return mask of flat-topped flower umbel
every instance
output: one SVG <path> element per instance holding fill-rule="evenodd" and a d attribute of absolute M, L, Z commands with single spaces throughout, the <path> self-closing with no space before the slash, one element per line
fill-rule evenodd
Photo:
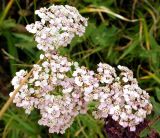
<path fill-rule="evenodd" d="M 67 5 L 63 6 L 62 5 L 58 6 L 53 5 L 48 8 L 40 8 L 40 10 L 36 10 L 35 13 L 36 14 L 41 18 L 41 21 L 37 21 L 33 24 L 27 25 L 26 28 L 29 32 L 35 34 L 35 41 L 39 44 L 37 45 L 38 49 L 42 50 L 45 52 L 47 52 L 55 50 L 62 46 L 64 47 L 68 45 L 75 36 L 76 35 L 81 36 L 83 35 L 85 31 L 85 27 L 87 26 L 87 19 L 81 16 L 76 8 Z"/>
<path fill-rule="evenodd" d="M 33 24 L 26 26 L 27 30 L 35 35 L 35 39 L 38 49 L 44 51 L 40 56 L 41 63 L 33 65 L 33 71 L 28 80 L 20 89 L 13 101 L 16 105 L 16 106 L 24 108 L 26 113 L 30 114 L 33 109 L 40 109 L 41 119 L 37 122 L 41 125 L 48 126 L 50 133 L 64 133 L 66 129 L 70 127 L 77 115 L 82 114 L 86 114 L 88 110 L 88 105 L 92 102 L 96 102 L 95 108 L 92 113 L 95 118 L 103 119 L 111 116 L 113 120 L 117 121 L 123 127 L 129 127 L 131 131 L 135 131 L 137 125 L 145 119 L 147 114 L 151 114 L 152 106 L 149 100 L 149 95 L 138 86 L 138 82 L 133 76 L 133 72 L 126 67 L 118 65 L 119 72 L 121 73 L 117 74 L 115 68 L 105 63 L 99 63 L 98 65 L 97 72 L 88 69 L 84 66 L 80 67 L 77 62 L 73 62 L 66 57 L 62 56 L 58 53 L 58 48 L 67 46 L 76 35 L 81 36 L 84 34 L 87 23 L 87 19 L 81 16 L 76 8 L 67 5 L 63 6 L 57 6 L 53 5 L 48 8 L 42 8 L 35 13 L 41 18 L 41 21 L 37 21 Z M 16 90 L 21 84 L 21 82 L 28 73 L 24 70 L 20 70 L 12 80 L 12 84 Z M 11 91 L 10 96 L 14 93 Z"/>

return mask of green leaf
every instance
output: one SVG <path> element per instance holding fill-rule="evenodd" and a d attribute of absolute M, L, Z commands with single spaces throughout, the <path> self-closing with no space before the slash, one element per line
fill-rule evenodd
<path fill-rule="evenodd" d="M 7 31 L 3 32 L 3 33 L 7 41 L 8 51 L 9 54 L 13 56 L 17 59 L 18 59 L 17 47 L 16 49 L 15 44 L 15 43 L 14 39 L 12 35 L 9 31 Z M 9 60 L 10 64 L 10 68 L 12 76 L 14 76 L 17 70 L 17 67 L 13 64 L 16 64 L 16 61 L 11 59 Z"/>
<path fill-rule="evenodd" d="M 136 37 L 135 37 L 132 43 L 131 42 L 131 46 L 130 44 L 129 46 L 117 60 L 116 63 L 120 63 L 118 62 L 124 58 L 124 57 L 133 52 L 134 49 L 138 46 L 139 42 L 138 38 Z"/>
<path fill-rule="evenodd" d="M 151 127 L 155 130 L 160 134 L 160 120 L 157 120 Z"/>
<path fill-rule="evenodd" d="M 148 128 L 146 129 L 145 129 L 140 133 L 140 137 L 142 138 L 146 138 L 149 133 L 150 132 Z"/>
<path fill-rule="evenodd" d="M 160 103 L 160 90 L 157 86 L 155 89 L 155 90 L 157 98 L 159 101 Z"/>
<path fill-rule="evenodd" d="M 0 23 L 0 31 L 4 32 L 5 31 L 11 31 L 8 29 L 12 28 L 16 26 L 16 23 L 14 19 L 6 19 L 8 20 L 4 20 L 2 23 L 1 25 Z"/>
<path fill-rule="evenodd" d="M 150 96 L 152 97 L 150 98 L 153 106 L 153 108 L 155 112 L 155 113 L 159 115 L 160 113 L 160 103 L 156 102 L 154 98 L 155 97 Z"/>

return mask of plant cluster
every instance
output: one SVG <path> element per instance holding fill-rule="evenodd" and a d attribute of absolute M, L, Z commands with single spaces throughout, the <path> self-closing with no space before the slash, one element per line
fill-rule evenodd
<path fill-rule="evenodd" d="M 104 119 L 110 116 L 123 127 L 129 127 L 131 131 L 135 131 L 137 125 L 144 121 L 146 115 L 151 113 L 152 107 L 150 102 L 148 93 L 140 88 L 137 81 L 133 76 L 133 72 L 124 66 L 118 65 L 118 72 L 111 66 L 105 63 L 99 63 L 96 72 L 89 69 L 83 66 L 79 66 L 79 64 L 70 60 L 66 57 L 59 54 L 58 49 L 61 47 L 66 47 L 76 35 L 81 36 L 85 33 L 85 29 L 87 25 L 87 19 L 81 16 L 76 8 L 67 5 L 63 6 L 57 6 L 53 5 L 48 8 L 41 8 L 40 10 L 36 10 L 35 13 L 39 16 L 41 20 L 26 26 L 27 30 L 35 35 L 35 40 L 37 43 L 37 49 L 44 51 L 40 56 L 41 64 L 33 64 L 33 72 L 26 83 L 24 84 L 16 95 L 13 102 L 16 103 L 16 106 L 24 108 L 26 113 L 29 114 L 34 109 L 39 109 L 42 118 L 37 122 L 41 125 L 49 127 L 49 133 L 64 133 L 66 129 L 70 127 L 77 115 L 82 114 L 86 114 L 88 110 L 88 106 L 91 102 L 95 102 L 95 107 L 92 112 L 93 116 L 97 119 Z M 12 80 L 12 84 L 15 89 L 20 86 L 21 82 L 28 73 L 24 70 L 20 70 Z M 12 95 L 11 91 L 10 95 Z"/>

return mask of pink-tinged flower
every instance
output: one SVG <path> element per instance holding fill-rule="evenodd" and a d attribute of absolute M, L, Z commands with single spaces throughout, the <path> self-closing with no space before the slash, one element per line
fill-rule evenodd
<path fill-rule="evenodd" d="M 97 73 L 82 66 L 81 68 L 77 62 L 69 61 L 67 57 L 59 55 L 57 51 L 58 48 L 67 46 L 76 35 L 81 36 L 84 34 L 87 23 L 87 19 L 81 16 L 76 8 L 67 5 L 63 6 L 61 5 L 57 6 L 53 5 L 48 8 L 41 8 L 34 13 L 40 17 L 41 21 L 37 21 L 33 24 L 27 25 L 26 29 L 35 35 L 35 41 L 38 43 L 37 48 L 44 51 L 44 53 L 40 55 L 41 63 L 33 65 L 33 72 L 26 83 L 20 88 L 13 101 L 17 107 L 23 107 L 28 115 L 33 109 L 37 109 L 40 111 L 41 119 L 37 122 L 41 125 L 49 127 L 49 133 L 64 133 L 66 129 L 70 127 L 77 115 L 82 114 L 86 114 L 88 110 L 88 106 L 91 102 L 95 103 L 95 109 L 92 113 L 96 119 L 103 118 L 110 116 L 123 127 L 129 127 L 131 131 L 135 131 L 137 125 L 146 119 L 146 115 L 151 113 L 152 107 L 150 102 L 148 93 L 140 88 L 137 81 L 133 76 L 133 72 L 126 67 L 118 65 L 119 72 L 121 73 L 117 74 L 115 68 L 105 63 L 98 63 Z M 12 80 L 11 82 L 15 90 L 19 86 L 27 74 L 26 70 L 20 70 Z M 8 95 L 12 96 L 13 92 Z"/>

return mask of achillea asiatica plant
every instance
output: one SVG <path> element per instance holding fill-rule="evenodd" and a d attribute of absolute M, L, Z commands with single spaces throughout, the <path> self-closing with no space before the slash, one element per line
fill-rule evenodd
<path fill-rule="evenodd" d="M 41 125 L 49 127 L 49 133 L 64 133 L 66 129 L 71 126 L 76 116 L 80 114 L 86 114 L 88 110 L 88 106 L 90 102 L 96 102 L 95 108 L 92 113 L 96 119 L 104 119 L 109 116 L 123 127 L 129 127 L 131 131 L 135 131 L 137 125 L 144 121 L 147 115 L 151 113 L 152 107 L 150 102 L 148 93 L 140 88 L 137 81 L 133 76 L 133 72 L 126 67 L 118 65 L 118 69 L 120 73 L 116 72 L 115 68 L 105 63 L 99 63 L 98 66 L 97 71 L 93 71 L 83 66 L 79 66 L 79 64 L 70 60 L 66 57 L 62 56 L 58 53 L 58 48 L 67 46 L 76 35 L 81 36 L 85 33 L 85 29 L 87 26 L 87 19 L 81 16 L 76 8 L 67 5 L 63 6 L 57 6 L 53 5 L 48 8 L 42 8 L 34 13 L 42 19 L 25 27 L 29 32 L 34 34 L 35 40 L 37 43 L 37 49 L 44 51 L 40 56 L 41 63 L 33 65 L 33 71 L 28 80 L 22 86 L 16 95 L 13 101 L 17 107 L 21 107 L 24 108 L 26 113 L 30 114 L 32 110 L 37 109 L 40 111 L 41 119 L 37 122 Z M 12 80 L 12 84 L 15 90 L 19 86 L 27 74 L 26 70 L 20 70 Z M 13 91 L 9 94 L 12 95 Z"/>

